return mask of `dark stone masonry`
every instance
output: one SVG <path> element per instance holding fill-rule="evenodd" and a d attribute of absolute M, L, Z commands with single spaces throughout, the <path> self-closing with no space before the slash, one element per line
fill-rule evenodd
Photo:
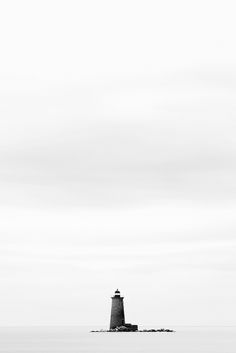
<path fill-rule="evenodd" d="M 137 331 L 138 329 L 138 325 L 134 325 L 129 323 L 125 323 L 124 307 L 123 300 L 125 298 L 120 296 L 120 292 L 118 289 L 115 291 L 115 295 L 112 298 L 111 316 L 110 321 L 110 330 L 114 330 L 119 327 L 123 329 L 123 331 Z"/>

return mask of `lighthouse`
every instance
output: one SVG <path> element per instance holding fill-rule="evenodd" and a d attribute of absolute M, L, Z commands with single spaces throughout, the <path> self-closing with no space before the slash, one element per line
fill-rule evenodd
<path fill-rule="evenodd" d="M 138 326 L 126 323 L 125 322 L 124 306 L 123 299 L 125 298 L 120 295 L 120 291 L 117 289 L 113 297 L 111 297 L 112 301 L 111 313 L 110 324 L 110 330 L 123 327 L 123 329 L 127 330 L 128 331 L 134 331 L 138 330 Z"/>
<path fill-rule="evenodd" d="M 125 324 L 124 306 L 123 301 L 124 297 L 122 297 L 120 296 L 120 292 L 118 289 L 115 291 L 115 295 L 111 298 L 112 300 L 111 314 L 110 325 L 110 329 L 113 329 L 117 327 L 124 326 Z"/>

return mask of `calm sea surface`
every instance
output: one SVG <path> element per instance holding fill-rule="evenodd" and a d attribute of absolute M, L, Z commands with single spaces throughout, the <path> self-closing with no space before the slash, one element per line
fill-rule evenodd
<path fill-rule="evenodd" d="M 15 327 L 13 328 L 0 328 L 0 353 L 40 352 L 49 353 L 54 352 L 73 353 L 77 352 L 90 353 L 95 353 L 103 352 L 116 353 L 120 352 L 125 353 L 143 352 L 152 353 L 232 353 L 236 353 L 236 327 L 172 327 L 177 331 L 174 333 L 90 333 L 88 327 L 42 327 L 20 328 Z"/>

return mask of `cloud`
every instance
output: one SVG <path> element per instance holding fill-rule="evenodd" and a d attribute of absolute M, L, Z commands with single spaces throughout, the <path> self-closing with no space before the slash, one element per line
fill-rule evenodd
<path fill-rule="evenodd" d="M 77 206 L 94 207 L 105 207 L 154 203 L 162 199 L 201 199 L 206 201 L 217 200 L 228 202 L 235 199 L 234 179 L 236 175 L 234 162 L 236 150 L 235 142 L 234 105 L 235 78 L 230 81 L 230 75 L 228 71 L 212 72 L 204 70 L 169 74 L 146 78 L 125 79 L 92 83 L 83 90 L 82 86 L 67 84 L 66 88 L 50 87 L 36 87 L 33 81 L 27 84 L 19 98 L 20 84 L 16 92 L 16 105 L 12 104 L 12 97 L 7 99 L 7 111 L 1 122 L 1 147 L 0 157 L 2 165 L 1 179 L 2 202 L 9 204 L 34 205 L 49 207 Z M 29 101 L 29 91 L 32 97 Z"/>

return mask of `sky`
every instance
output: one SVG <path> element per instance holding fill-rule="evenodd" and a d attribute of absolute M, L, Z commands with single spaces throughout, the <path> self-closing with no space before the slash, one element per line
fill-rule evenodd
<path fill-rule="evenodd" d="M 127 322 L 158 327 L 180 325 L 236 325 L 235 299 L 236 293 L 236 242 L 235 238 L 236 228 L 236 119 L 236 87 L 235 6 L 233 1 L 103 1 L 22 1 L 3 1 L 0 17 L 0 289 L 0 326 L 13 325 L 99 325 L 109 325 L 111 297 L 118 287 L 124 296 Z"/>

